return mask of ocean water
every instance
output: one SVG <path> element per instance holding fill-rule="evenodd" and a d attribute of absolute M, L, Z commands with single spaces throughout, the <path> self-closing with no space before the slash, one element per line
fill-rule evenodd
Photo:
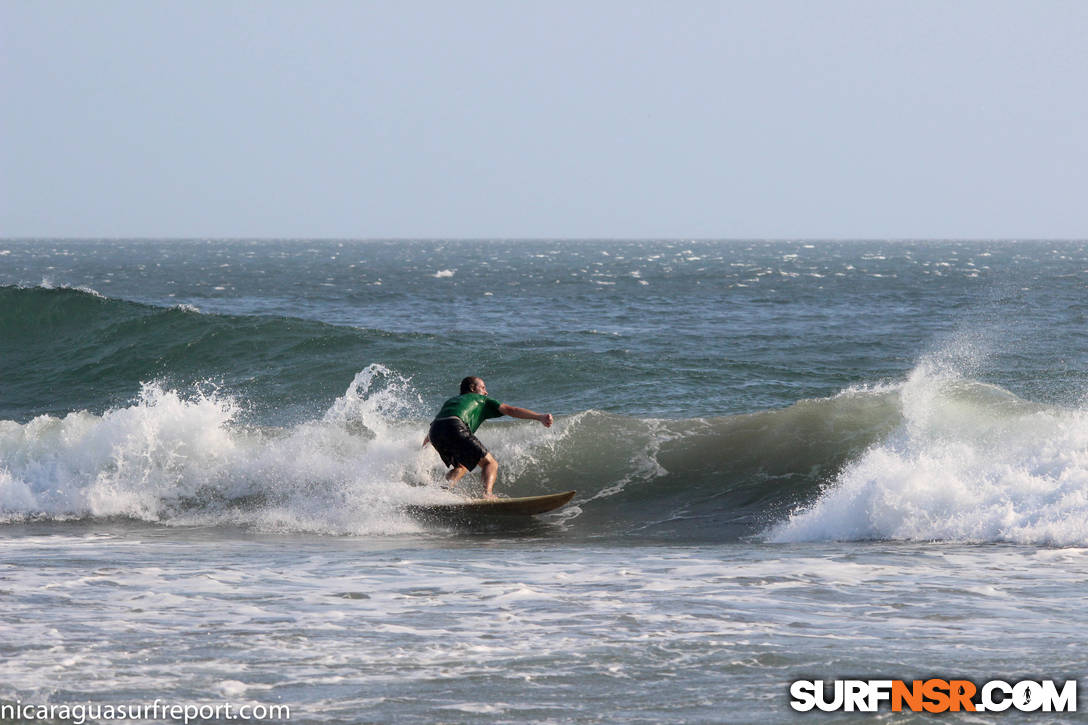
<path fill-rule="evenodd" d="M 5 240 L 0 252 L 0 704 L 242 703 L 290 706 L 292 722 L 781 722 L 828 717 L 792 711 L 788 685 L 796 679 L 1077 679 L 1083 696 L 1088 680 L 1088 241 L 621 241 Z M 489 420 L 478 433 L 501 463 L 497 492 L 512 496 L 576 489 L 571 505 L 530 521 L 450 528 L 412 518 L 410 504 L 449 501 L 436 453 L 419 448 L 430 416 L 466 374 L 482 375 L 494 398 L 557 416 L 551 430 L 525 421 Z M 1005 714 L 1001 721 L 1076 721 L 1083 714 Z M 912 721 L 912 716 L 885 712 L 841 719 Z M 950 722 L 990 722 L 982 716 L 947 713 Z"/>

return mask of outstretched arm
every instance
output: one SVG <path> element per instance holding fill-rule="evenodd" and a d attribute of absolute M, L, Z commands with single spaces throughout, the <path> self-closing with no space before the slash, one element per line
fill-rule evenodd
<path fill-rule="evenodd" d="M 421 448 L 425 448 L 430 442 L 429 436 L 429 432 L 423 441 Z"/>
<path fill-rule="evenodd" d="M 553 423 L 553 417 L 551 413 L 541 414 L 525 408 L 501 404 L 498 411 L 504 415 L 522 419 L 536 420 L 546 427 L 550 427 Z"/>

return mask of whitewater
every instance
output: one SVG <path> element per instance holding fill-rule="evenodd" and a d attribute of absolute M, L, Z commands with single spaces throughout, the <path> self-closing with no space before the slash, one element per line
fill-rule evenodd
<path fill-rule="evenodd" d="M 777 542 L 886 539 L 1018 543 L 1066 546 L 1088 544 L 1088 418 L 1082 410 L 1052 408 L 1025 402 L 1001 389 L 939 373 L 922 364 L 903 384 L 871 390 L 848 390 L 831 399 L 802 401 L 786 409 L 726 418 L 690 420 L 628 419 L 595 411 L 575 413 L 541 436 L 524 424 L 497 426 L 490 440 L 496 456 L 511 463 L 503 474 L 518 481 L 517 494 L 545 493 L 552 480 L 572 480 L 571 460 L 593 467 L 596 479 L 555 523 L 572 534 L 629 534 L 731 540 L 746 536 Z M 427 531 L 403 511 L 407 505 L 458 500 L 440 488 L 442 466 L 431 450 L 419 448 L 423 402 L 408 380 L 378 364 L 361 371 L 320 419 L 281 429 L 238 424 L 239 403 L 214 392 L 197 391 L 189 396 L 148 383 L 133 404 L 97 415 L 83 410 L 58 418 L 44 414 L 24 424 L 0 422 L 0 489 L 4 522 L 121 517 L 170 525 L 246 525 L 262 530 L 363 536 Z M 805 475 L 769 474 L 766 459 L 751 460 L 751 451 L 787 457 L 780 467 L 805 470 Z M 608 509 L 609 525 L 585 508 Z M 786 513 L 786 520 L 763 529 L 763 524 Z M 672 502 L 681 484 L 685 499 Z M 842 467 L 829 477 L 823 469 Z"/>
<path fill-rule="evenodd" d="M 4 600 L 0 702 L 126 704 L 147 699 L 289 705 L 300 722 L 784 722 L 802 717 L 789 708 L 789 682 L 817 678 L 1078 679 L 1084 690 L 1084 584 L 1088 577 L 1088 246 L 1085 242 L 314 241 L 7 240 L 0 268 L 0 588 Z M 418 520 L 409 506 L 459 500 L 441 487 L 442 463 L 421 441 L 433 413 L 465 374 L 481 374 L 499 400 L 556 414 L 551 430 L 521 421 L 488 421 L 479 435 L 500 462 L 498 492 L 509 497 L 577 489 L 573 503 L 546 517 L 465 528 Z"/>

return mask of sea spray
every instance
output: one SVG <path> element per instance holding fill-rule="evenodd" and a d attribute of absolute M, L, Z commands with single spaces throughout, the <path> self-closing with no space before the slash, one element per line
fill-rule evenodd
<path fill-rule="evenodd" d="M 225 426 L 237 412 L 233 401 L 197 391 L 189 401 L 155 384 L 145 384 L 134 404 L 98 416 L 82 410 L 62 417 L 39 416 L 23 426 L 7 420 L 0 424 L 0 464 L 7 476 L 0 505 L 4 517 L 21 516 L 43 517 L 124 516 L 156 521 L 163 513 L 166 500 L 192 494 L 216 478 L 237 445 Z"/>
<path fill-rule="evenodd" d="M 933 364 L 924 360 L 898 389 L 904 422 L 894 433 L 849 464 L 813 505 L 801 509 L 766 534 L 771 541 L 895 539 L 979 542 L 1002 541 L 1048 545 L 1085 545 L 1088 541 L 1088 414 L 1082 409 L 1067 409 L 1030 403 L 994 386 L 965 379 L 946 366 Z"/>
<path fill-rule="evenodd" d="M 10 421 L 0 422 L 0 515 L 6 520 L 124 517 L 171 524 L 213 525 L 228 524 L 337 533 L 396 532 L 408 525 L 397 513 L 399 503 L 419 498 L 418 492 L 403 481 L 406 460 L 414 460 L 418 446 L 414 434 L 372 416 L 365 419 L 381 433 L 364 435 L 338 422 L 315 421 L 281 429 L 238 425 L 240 405 L 230 397 L 196 391 L 186 396 L 157 384 L 145 384 L 134 403 L 96 415 L 83 411 L 59 417 L 40 416 L 23 425 Z M 343 397 L 337 401 L 338 411 L 346 407 Z"/>
<path fill-rule="evenodd" d="M 405 504 L 454 500 L 440 485 L 444 469 L 433 449 L 420 447 L 428 418 L 420 395 L 408 378 L 379 363 L 364 367 L 320 418 L 283 427 L 247 425 L 243 403 L 207 385 L 185 392 L 169 389 L 161 383 L 146 383 L 132 402 L 97 415 L 83 410 L 61 417 L 41 415 L 26 423 L 0 421 L 0 522 L 121 517 L 172 525 L 252 526 L 264 530 L 370 535 L 416 531 L 420 526 L 404 514 Z M 552 466 L 555 448 L 572 429 L 568 420 L 549 430 L 524 424 L 491 424 L 487 439 L 504 463 L 500 483 L 506 492 L 530 469 Z M 464 491 L 473 492 L 474 481 L 465 481 Z"/>
<path fill-rule="evenodd" d="M 328 423 L 357 425 L 372 432 L 387 431 L 390 421 L 418 419 L 426 415 L 422 398 L 412 386 L 410 379 L 383 365 L 375 363 L 369 365 L 355 376 L 343 395 L 334 402 L 323 416 L 323 421 Z"/>

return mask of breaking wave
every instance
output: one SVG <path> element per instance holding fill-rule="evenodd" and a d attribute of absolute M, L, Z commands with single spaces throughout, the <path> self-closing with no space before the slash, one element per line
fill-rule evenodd
<path fill-rule="evenodd" d="M 787 408 L 719 418 L 645 420 L 591 410 L 560 418 L 551 430 L 523 422 L 490 422 L 480 433 L 501 463 L 498 490 L 508 495 L 530 495 L 570 488 L 580 491 L 573 504 L 547 519 L 558 530 L 586 536 L 635 536 L 726 541 L 753 535 L 774 542 L 865 539 L 1005 541 L 1080 546 L 1088 542 L 1088 418 L 1083 411 L 1044 406 L 1023 400 L 1006 391 L 923 363 L 901 384 L 849 389 L 832 398 L 801 401 Z M 150 382 L 133 401 L 99 414 L 84 411 L 38 416 L 28 422 L 0 421 L 0 522 L 122 518 L 172 525 L 230 525 L 269 530 L 354 535 L 385 535 L 420 531 L 424 525 L 403 513 L 408 504 L 452 500 L 439 486 L 443 469 L 435 453 L 419 447 L 429 414 L 410 380 L 385 366 L 372 363 L 318 418 L 281 427 L 246 424 L 240 402 L 205 385 L 183 392 Z"/>
<path fill-rule="evenodd" d="M 1088 415 L 1083 410 L 1057 408 L 1027 402 L 999 388 L 970 380 L 928 361 L 917 367 L 897 391 L 902 420 L 893 432 L 850 463 L 826 487 L 816 501 L 797 510 L 767 534 L 772 541 L 891 539 L 984 542 L 998 541 L 1050 545 L 1083 545 L 1088 543 Z"/>
<path fill-rule="evenodd" d="M 203 314 L 187 306 L 167 308 L 104 297 L 93 290 L 43 284 L 38 287 L 0 287 L 0 326 L 5 338 L 0 364 L 0 522 L 121 517 L 173 525 L 241 525 L 267 529 L 365 535 L 419 531 L 419 523 L 403 515 L 405 505 L 450 497 L 439 488 L 442 470 L 436 454 L 419 446 L 430 413 L 415 385 L 434 390 L 445 369 L 423 370 L 417 383 L 396 371 L 403 361 L 457 354 L 457 344 L 441 337 L 344 327 L 304 319 Z M 498 490 L 514 496 L 574 488 L 580 492 L 572 505 L 548 519 L 561 530 L 583 535 L 725 540 L 755 536 L 771 542 L 884 539 L 1017 542 L 1050 545 L 1088 544 L 1088 413 L 1083 406 L 1040 405 L 977 379 L 979 343 L 969 341 L 922 360 L 903 382 L 847 389 L 832 397 L 799 401 L 787 407 L 718 418 L 640 418 L 590 410 L 560 417 L 552 430 L 519 421 L 490 421 L 480 434 L 501 462 Z M 363 360 L 383 360 L 360 371 L 345 390 L 342 385 Z M 533 384 L 544 371 L 528 369 Z"/>

